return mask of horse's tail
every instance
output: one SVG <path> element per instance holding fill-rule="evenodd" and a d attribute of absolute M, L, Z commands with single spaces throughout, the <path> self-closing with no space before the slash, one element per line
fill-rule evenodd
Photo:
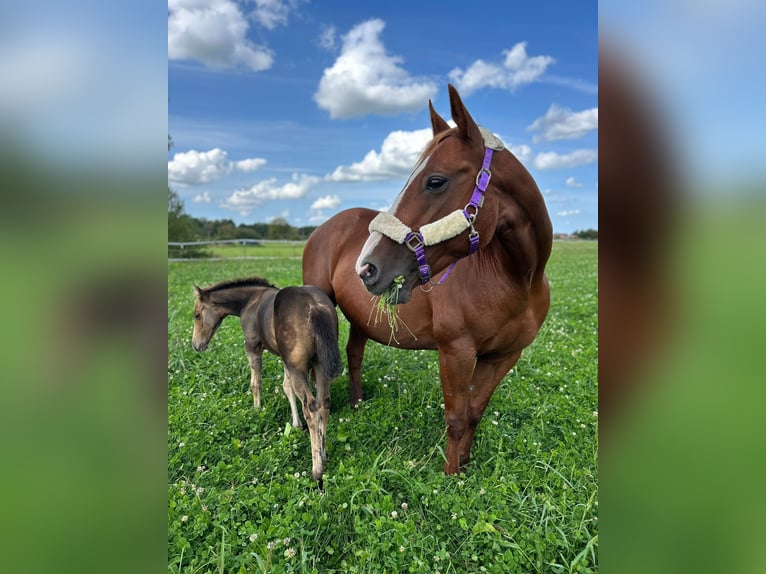
<path fill-rule="evenodd" d="M 343 366 L 338 345 L 338 335 L 337 316 L 334 307 L 324 307 L 312 306 L 309 313 L 309 322 L 314 338 L 319 367 L 330 381 L 342 373 Z"/>

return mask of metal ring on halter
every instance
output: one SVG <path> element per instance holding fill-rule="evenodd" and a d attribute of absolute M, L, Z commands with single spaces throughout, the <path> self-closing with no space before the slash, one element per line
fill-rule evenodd
<path fill-rule="evenodd" d="M 463 212 L 471 225 L 472 225 L 478 213 L 479 206 L 475 205 L 471 203 L 465 205 Z M 469 207 L 473 207 L 473 213 L 469 212 Z"/>
<path fill-rule="evenodd" d="M 432 282 L 430 278 L 427 283 L 423 284 L 422 282 L 420 286 L 421 291 L 425 293 L 429 293 L 433 288 L 435 286 L 433 282 Z M 423 286 L 428 284 L 428 288 L 427 289 Z"/>

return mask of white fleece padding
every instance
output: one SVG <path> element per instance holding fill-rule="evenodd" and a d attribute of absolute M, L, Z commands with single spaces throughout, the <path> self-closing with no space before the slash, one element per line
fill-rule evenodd
<path fill-rule="evenodd" d="M 434 245 L 452 238 L 458 235 L 469 228 L 469 223 L 462 210 L 456 210 L 446 216 L 432 223 L 423 226 L 420 230 L 423 237 L 423 241 L 426 246 Z"/>
<path fill-rule="evenodd" d="M 484 142 L 485 147 L 490 148 L 496 151 L 504 149 L 504 144 L 501 139 L 485 128 L 479 125 L 479 129 L 482 135 Z"/>
<path fill-rule="evenodd" d="M 408 233 L 412 230 L 404 224 L 392 214 L 385 212 L 380 212 L 370 223 L 368 229 L 370 233 L 378 232 L 400 244 L 403 243 Z"/>

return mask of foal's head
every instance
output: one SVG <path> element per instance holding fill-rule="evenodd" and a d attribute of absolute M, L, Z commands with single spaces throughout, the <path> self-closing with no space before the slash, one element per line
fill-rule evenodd
<path fill-rule="evenodd" d="M 476 124 L 464 106 L 456 90 L 449 85 L 451 114 L 457 126 L 452 129 L 429 103 L 434 138 L 427 146 L 394 204 L 387 213 L 378 215 L 370 226 L 370 235 L 363 247 L 356 264 L 356 270 L 368 290 L 375 295 L 386 293 L 395 281 L 402 285 L 398 292 L 398 303 L 407 303 L 415 285 L 430 283 L 430 275 L 436 275 L 453 262 L 487 243 L 494 232 L 497 215 L 497 200 L 489 189 L 493 185 L 487 173 L 482 176 L 481 169 L 487 147 L 502 149 L 502 143 Z M 479 208 L 469 204 L 480 177 L 487 191 L 481 215 L 477 217 Z"/>
<path fill-rule="evenodd" d="M 214 304 L 210 302 L 209 292 L 207 290 L 194 285 L 196 297 L 194 307 L 194 326 L 192 340 L 192 346 L 197 351 L 203 351 L 207 349 L 209 342 L 220 325 L 226 314 Z"/>

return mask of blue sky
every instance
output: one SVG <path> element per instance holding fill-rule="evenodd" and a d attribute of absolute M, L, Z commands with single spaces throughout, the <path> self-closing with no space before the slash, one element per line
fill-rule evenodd
<path fill-rule="evenodd" d="M 283 217 L 296 226 L 317 225 L 342 209 L 357 206 L 386 209 L 399 192 L 431 132 L 427 106 L 430 98 L 438 112 L 449 120 L 447 83 L 455 84 L 474 119 L 500 136 L 531 172 L 544 195 L 556 232 L 598 227 L 597 196 L 597 4 L 566 1 L 539 3 L 493 2 L 311 2 L 303 0 L 170 0 L 168 15 L 168 130 L 175 143 L 168 155 L 168 184 L 179 193 L 189 214 L 210 219 L 228 218 L 242 224 Z"/>

